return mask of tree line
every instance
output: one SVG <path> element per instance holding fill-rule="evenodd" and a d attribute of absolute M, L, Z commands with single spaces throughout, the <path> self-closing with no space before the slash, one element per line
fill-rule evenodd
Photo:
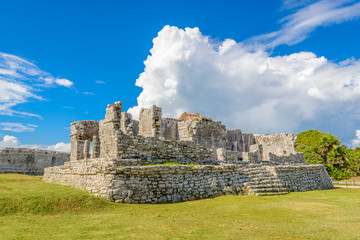
<path fill-rule="evenodd" d="M 347 179 L 353 176 L 360 176 L 360 146 L 355 149 L 349 149 L 334 135 L 316 130 L 309 130 L 297 134 L 297 143 L 296 147 L 298 152 L 303 152 L 305 156 L 305 161 L 310 164 L 323 164 L 328 172 L 330 176 L 335 178 L 338 180 Z"/>

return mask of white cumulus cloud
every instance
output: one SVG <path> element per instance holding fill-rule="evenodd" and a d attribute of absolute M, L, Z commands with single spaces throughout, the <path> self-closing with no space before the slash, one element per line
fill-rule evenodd
<path fill-rule="evenodd" d="M 61 151 L 70 152 L 71 150 L 70 146 L 72 145 L 69 143 L 59 142 L 59 143 L 52 145 L 48 146 L 47 149 L 50 150 L 57 151 Z"/>
<path fill-rule="evenodd" d="M 15 136 L 6 135 L 4 136 L 2 141 L 0 141 L 0 148 L 9 147 L 15 147 L 19 145 L 19 143 L 18 138 L 14 137 Z"/>
<path fill-rule="evenodd" d="M 18 138 L 14 136 L 7 135 L 6 134 L 1 142 L 0 140 L 0 149 L 3 148 L 9 147 L 12 148 L 23 148 L 40 149 L 56 151 L 70 152 L 70 143 L 59 142 L 59 143 L 52 145 L 29 144 L 20 144 L 20 142 Z"/>
<path fill-rule="evenodd" d="M 224 122 L 227 126 L 257 133 L 296 131 L 309 122 L 327 122 L 337 124 L 336 116 L 340 113 L 347 116 L 347 123 L 352 124 L 360 118 L 359 102 L 360 98 L 360 60 L 351 59 L 338 63 L 332 62 L 311 52 L 300 52 L 283 56 L 271 56 L 268 52 L 261 50 L 256 50 L 242 43 L 237 43 L 233 40 L 228 39 L 220 43 L 214 43 L 211 38 L 203 35 L 198 28 L 187 28 L 183 30 L 176 27 L 165 26 L 153 41 L 153 46 L 148 57 L 145 62 L 145 69 L 136 81 L 136 85 L 143 89 L 137 100 L 138 105 L 128 110 L 136 118 L 141 107 L 149 107 L 154 104 L 162 106 L 164 116 L 177 117 L 184 111 L 197 112 Z"/>

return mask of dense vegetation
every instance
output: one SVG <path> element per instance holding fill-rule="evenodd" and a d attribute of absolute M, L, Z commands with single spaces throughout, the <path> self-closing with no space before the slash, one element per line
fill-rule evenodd
<path fill-rule="evenodd" d="M 352 176 L 356 176 L 360 175 L 360 148 L 352 149 L 348 149 L 345 145 L 341 144 L 341 142 L 338 138 L 331 134 L 322 132 L 318 130 L 307 130 L 309 131 L 302 132 L 297 135 L 297 151 L 304 152 L 306 162 L 312 164 L 323 164 L 326 168 L 330 176 L 335 178 L 339 180 L 346 179 L 350 178 Z"/>
<path fill-rule="evenodd" d="M 245 196 L 225 196 L 209 199 L 172 204 L 116 204 L 91 195 L 84 191 L 69 187 L 47 183 L 36 177 L 32 176 L 9 174 L 0 174 L 0 239 L 38 239 L 155 239 L 273 239 L 360 239 L 359 225 L 360 219 L 360 189 L 343 188 L 321 191 L 298 192 L 285 195 L 267 197 Z"/>

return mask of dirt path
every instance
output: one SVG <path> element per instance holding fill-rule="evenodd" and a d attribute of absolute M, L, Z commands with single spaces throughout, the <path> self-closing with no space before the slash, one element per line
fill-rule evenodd
<path fill-rule="evenodd" d="M 349 185 L 348 186 L 341 184 L 342 185 L 338 184 L 334 184 L 335 187 L 346 188 L 359 188 L 360 190 L 360 186 L 357 186 Z"/>

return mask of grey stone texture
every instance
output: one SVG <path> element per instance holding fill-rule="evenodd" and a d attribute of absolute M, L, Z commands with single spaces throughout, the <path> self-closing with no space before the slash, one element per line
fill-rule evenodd
<path fill-rule="evenodd" d="M 162 135 L 161 130 L 161 122 L 162 110 L 161 108 L 154 105 L 151 108 L 147 109 L 143 108 L 140 110 L 139 119 L 139 134 L 146 137 L 159 137 Z"/>
<path fill-rule="evenodd" d="M 44 169 L 48 167 L 63 165 L 66 162 L 70 160 L 70 154 L 66 152 L 61 152 L 46 150 L 39 150 L 23 148 L 5 148 L 0 151 L 0 173 L 16 173 L 36 175 L 41 175 L 44 173 Z"/>
<path fill-rule="evenodd" d="M 263 152 L 263 159 L 275 162 L 300 163 L 304 163 L 304 158 L 303 153 L 297 153 L 296 148 L 296 135 L 289 133 L 278 133 L 280 134 L 268 135 L 254 135 L 256 144 L 262 144 Z"/>
<path fill-rule="evenodd" d="M 323 165 L 307 165 L 304 161 L 304 155 L 295 151 L 296 135 L 285 133 L 273 135 L 256 135 L 249 133 L 243 133 L 238 129 L 228 129 L 219 121 L 215 121 L 197 114 L 185 113 L 178 119 L 162 118 L 162 112 L 160 107 L 154 106 L 148 109 L 141 109 L 139 122 L 133 120 L 130 114 L 121 112 L 122 102 L 108 105 L 106 112 L 105 120 L 98 121 L 84 121 L 72 123 L 71 134 L 71 161 L 61 166 L 45 168 L 44 180 L 49 182 L 62 184 L 86 190 L 98 196 L 104 197 L 112 201 L 126 203 L 169 203 L 214 197 L 229 194 L 241 195 L 250 194 L 259 196 L 285 194 L 291 191 L 300 191 L 330 189 L 334 187 Z M 93 155 L 89 155 L 89 145 L 93 142 Z M 187 165 L 169 165 L 168 163 L 189 164 Z"/>
<path fill-rule="evenodd" d="M 92 142 L 94 138 L 94 136 L 98 136 L 99 128 L 99 121 L 87 120 L 85 121 L 81 121 L 75 122 L 71 124 L 71 132 L 70 136 L 71 140 L 71 149 L 70 160 L 74 161 L 90 157 L 90 142 Z M 95 146 L 95 148 L 97 147 L 99 146 Z"/>
<path fill-rule="evenodd" d="M 306 165 L 268 166 L 260 164 L 252 165 L 230 164 L 220 165 L 176 166 L 159 165 L 153 166 L 118 166 L 115 160 L 109 160 L 97 159 L 93 161 L 87 159 L 76 162 L 69 162 L 62 166 L 45 169 L 44 181 L 62 184 L 79 188 L 112 201 L 124 203 L 169 203 L 216 197 L 223 195 L 243 195 L 247 194 L 259 196 L 285 194 L 291 191 L 301 191 L 331 189 L 333 185 L 323 165 Z"/>
<path fill-rule="evenodd" d="M 162 118 L 161 121 L 161 126 L 162 138 L 166 140 L 179 140 L 179 136 L 178 125 L 179 120 L 178 119 L 168 118 Z"/>

